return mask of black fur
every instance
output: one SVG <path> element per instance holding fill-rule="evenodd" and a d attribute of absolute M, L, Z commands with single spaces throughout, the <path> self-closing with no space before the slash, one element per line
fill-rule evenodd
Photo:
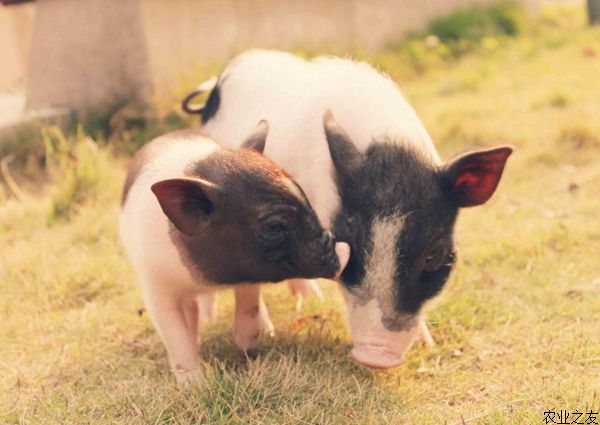
<path fill-rule="evenodd" d="M 201 123 L 206 124 L 211 118 L 215 116 L 219 108 L 221 100 L 220 90 L 217 84 L 211 91 L 207 100 L 202 110 L 201 117 Z"/>
<path fill-rule="evenodd" d="M 449 275 L 454 263 L 453 228 L 459 206 L 448 188 L 442 171 L 419 151 L 405 143 L 394 143 L 384 139 L 374 141 L 363 155 L 358 166 L 353 166 L 352 173 L 342 172 L 336 166 L 336 179 L 341 199 L 341 209 L 334 222 L 334 233 L 338 239 L 349 243 L 352 248 L 350 260 L 342 275 L 342 283 L 350 289 L 360 285 L 365 276 L 366 262 L 373 248 L 370 238 L 372 226 L 375 219 L 399 215 L 405 216 L 404 225 L 396 245 L 397 272 L 394 290 L 398 317 L 415 314 L 427 299 L 431 298 L 441 290 Z M 389 328 L 395 328 L 393 318 L 385 318 Z"/>
<path fill-rule="evenodd" d="M 200 161 L 190 164 L 185 173 L 189 177 L 198 177 L 218 185 L 221 196 L 217 195 L 210 225 L 197 235 L 187 235 L 172 227 L 171 238 L 178 249 L 185 265 L 193 273 L 197 273 L 217 284 L 229 284 L 249 282 L 275 282 L 294 277 L 332 277 L 340 266 L 335 252 L 333 236 L 322 228 L 308 201 L 292 194 L 283 182 L 288 176 L 266 158 L 250 149 L 242 149 L 234 152 L 223 149 Z"/>

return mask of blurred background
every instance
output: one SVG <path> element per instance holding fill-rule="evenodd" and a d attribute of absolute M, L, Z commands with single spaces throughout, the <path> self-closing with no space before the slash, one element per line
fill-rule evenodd
<path fill-rule="evenodd" d="M 27 133 L 32 122 L 58 124 L 64 129 L 83 121 L 92 132 L 101 130 L 104 137 L 120 138 L 114 133 L 127 127 L 127 120 L 138 126 L 177 109 L 176 103 L 194 81 L 199 81 L 207 74 L 216 73 L 225 61 L 243 50 L 254 47 L 285 49 L 307 54 L 325 53 L 365 56 L 392 50 L 405 50 L 409 60 L 418 71 L 424 56 L 454 57 L 480 44 L 484 48 L 498 44 L 494 37 L 513 37 L 532 29 L 524 23 L 540 17 L 543 6 L 552 3 L 573 3 L 587 8 L 590 22 L 599 19 L 598 0 L 579 1 L 525 0 L 504 1 L 488 0 L 286 0 L 194 0 L 126 0 L 115 2 L 100 0 L 3 0 L 0 9 L 0 50 L 3 56 L 0 71 L 0 137 L 5 140 Z M 407 39 L 420 42 L 406 44 Z"/>
<path fill-rule="evenodd" d="M 0 9 L 1 46 L 4 58 L 0 78 L 0 91 L 23 95 L 26 99 L 14 100 L 16 106 L 25 105 L 27 110 L 54 107 L 73 107 L 79 110 L 98 108 L 119 98 L 150 103 L 154 94 L 161 94 L 188 70 L 200 63 L 221 62 L 248 48 L 257 46 L 284 49 L 308 49 L 346 52 L 357 49 L 372 52 L 380 51 L 392 40 L 399 40 L 408 33 L 424 29 L 431 20 L 468 5 L 491 5 L 494 0 L 407 0 L 401 1 L 379 0 L 307 0 L 256 0 L 250 1 L 228 0 L 177 0 L 166 2 L 158 0 L 125 0 L 117 2 L 98 0 L 41 0 L 33 2 L 4 0 L 5 7 Z M 521 0 L 522 6 L 530 13 L 537 14 L 542 0 Z"/>
<path fill-rule="evenodd" d="M 375 423 L 525 424 L 543 423 L 545 410 L 600 411 L 600 261 L 600 24 L 600 0 L 119 0 L 2 0 L 0 7 L 0 317 L 0 423 Z M 174 129 L 199 126 L 199 118 L 181 113 L 180 101 L 201 82 L 218 73 L 232 56 L 253 47 L 286 49 L 307 58 L 326 53 L 367 61 L 397 82 L 420 116 L 444 160 L 467 150 L 509 143 L 515 147 L 497 193 L 485 207 L 463 210 L 456 229 L 459 255 L 456 270 L 427 317 L 437 347 L 428 350 L 417 344 L 400 368 L 380 375 L 359 368 L 346 357 L 350 347 L 342 302 L 334 286 L 322 281 L 326 301 L 307 300 L 300 313 L 284 285 L 269 286 L 264 293 L 278 334 L 263 341 L 262 358 L 250 364 L 236 356 L 229 330 L 233 303 L 228 293 L 219 294 L 218 322 L 202 330 L 202 360 L 209 378 L 197 392 L 173 388 L 163 347 L 144 310 L 135 279 L 115 234 L 121 188 L 130 154 L 153 137 Z"/>
<path fill-rule="evenodd" d="M 42 0 L 36 1 L 4 0 L 0 13 L 0 50 L 3 56 L 0 72 L 0 127 L 23 120 L 27 114 L 37 116 L 66 114 L 70 110 L 101 113 L 133 102 L 140 106 L 148 106 L 168 95 L 185 77 L 189 77 L 200 64 L 217 64 L 250 47 L 259 47 L 339 53 L 356 52 L 378 52 L 410 33 L 425 30 L 432 20 L 469 5 L 490 6 L 494 0 L 374 0 L 285 1 L 271 0 L 240 1 L 236 0 L 175 0 L 167 3 L 159 0 L 125 0 L 117 2 L 98 0 Z M 495 12 L 497 22 L 473 22 L 474 26 L 490 25 L 498 28 L 488 28 L 492 35 L 498 32 L 513 35 L 520 30 L 512 14 L 499 7 Z M 520 0 L 519 4 L 530 16 L 539 14 L 541 5 L 548 0 Z M 476 16 L 465 16 L 464 26 Z"/>

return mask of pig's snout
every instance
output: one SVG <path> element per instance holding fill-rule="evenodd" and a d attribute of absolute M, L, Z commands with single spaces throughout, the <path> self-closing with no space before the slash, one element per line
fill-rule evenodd
<path fill-rule="evenodd" d="M 321 235 L 319 242 L 319 250 L 320 254 L 317 260 L 321 267 L 326 271 L 323 277 L 333 278 L 339 269 L 340 263 L 337 253 L 336 248 L 335 238 L 332 233 L 328 231 L 324 231 Z"/>
<path fill-rule="evenodd" d="M 350 254 L 350 248 L 348 244 L 343 242 L 336 242 L 332 233 L 328 231 L 324 231 L 314 247 L 315 248 L 310 255 L 312 259 L 311 263 L 317 277 L 322 277 L 332 279 L 338 279 L 348 262 Z"/>
<path fill-rule="evenodd" d="M 385 346 L 371 345 L 364 344 L 356 346 L 352 349 L 351 353 L 355 360 L 362 365 L 375 369 L 387 369 L 396 367 L 400 365 L 402 361 L 402 356 Z"/>
<path fill-rule="evenodd" d="M 337 257 L 339 265 L 338 269 L 334 276 L 334 281 L 339 279 L 349 260 L 350 254 L 350 247 L 347 243 L 343 242 L 339 242 L 335 244 L 335 250 Z"/>
<path fill-rule="evenodd" d="M 412 344 L 416 333 L 416 326 L 406 331 L 395 332 L 378 329 L 373 329 L 371 335 L 357 335 L 358 338 L 354 338 L 354 346 L 351 352 L 352 355 L 357 362 L 365 366 L 376 369 L 387 369 L 399 366 L 402 362 L 405 353 Z"/>
<path fill-rule="evenodd" d="M 352 355 L 357 362 L 365 366 L 376 369 L 387 369 L 399 366 L 402 362 L 405 353 L 412 344 L 418 329 L 415 320 L 408 320 L 406 330 L 392 330 L 386 329 L 381 320 L 382 314 L 377 301 L 373 299 L 367 303 L 357 302 L 347 291 L 343 291 L 347 302 L 349 319 L 353 342 Z"/>
<path fill-rule="evenodd" d="M 331 252 L 334 248 L 335 238 L 331 232 L 329 231 L 324 231 L 321 237 L 321 242 L 326 252 Z"/>
<path fill-rule="evenodd" d="M 338 279 L 346 266 L 348 262 L 350 254 L 350 248 L 348 244 L 344 242 L 335 242 L 335 238 L 331 232 L 327 231 L 323 235 L 323 245 L 325 248 L 327 253 L 330 253 L 327 261 L 333 271 L 329 277 L 335 280 Z"/>

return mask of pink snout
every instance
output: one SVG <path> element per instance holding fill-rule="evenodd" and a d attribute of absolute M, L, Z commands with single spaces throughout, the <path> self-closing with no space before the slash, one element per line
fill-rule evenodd
<path fill-rule="evenodd" d="M 386 346 L 382 346 L 370 344 L 361 344 L 359 345 L 355 345 L 351 352 L 352 355 L 356 361 L 362 365 L 375 369 L 389 369 L 399 366 L 402 362 L 403 356 L 403 352 L 396 352 L 393 348 Z"/>
<path fill-rule="evenodd" d="M 343 242 L 337 242 L 335 246 L 335 251 L 338 257 L 339 262 L 340 266 L 338 270 L 332 280 L 338 280 L 346 266 L 349 260 L 350 254 L 350 247 L 347 243 Z"/>
<path fill-rule="evenodd" d="M 402 331 L 395 332 L 386 330 L 377 325 L 371 331 L 361 332 L 361 329 L 353 329 L 353 334 L 354 346 L 351 352 L 352 355 L 357 362 L 365 366 L 376 369 L 389 369 L 399 366 L 402 362 L 404 355 L 408 350 L 412 344 L 417 333 L 418 326 Z"/>
<path fill-rule="evenodd" d="M 405 330 L 393 331 L 385 328 L 381 320 L 382 314 L 377 300 L 373 299 L 366 303 L 357 302 L 348 292 L 344 291 L 345 296 L 347 302 L 349 323 L 354 347 L 351 352 L 352 355 L 357 362 L 365 366 L 376 369 L 387 369 L 399 366 L 402 362 L 405 353 L 411 346 L 418 332 L 418 327 L 415 320 L 407 319 L 407 323 L 412 325 Z"/>

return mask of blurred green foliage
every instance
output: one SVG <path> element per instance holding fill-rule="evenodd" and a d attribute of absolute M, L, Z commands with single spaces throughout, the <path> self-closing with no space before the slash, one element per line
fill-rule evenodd
<path fill-rule="evenodd" d="M 172 110 L 162 113 L 153 108 L 142 107 L 122 101 L 102 110 L 91 111 L 82 118 L 83 131 L 95 140 L 107 142 L 119 153 L 130 155 L 146 143 L 159 135 L 191 126 L 189 122 L 179 111 Z"/>
<path fill-rule="evenodd" d="M 522 33 L 533 26 L 522 7 L 514 1 L 506 1 L 486 6 L 478 5 L 460 9 L 447 16 L 433 20 L 425 31 L 413 33 L 401 41 L 390 43 L 385 53 L 377 56 L 383 59 L 382 67 L 386 69 L 386 55 L 390 62 L 389 68 L 395 68 L 395 75 L 422 73 L 428 69 L 452 62 L 471 52 L 492 52 L 504 45 L 506 40 Z"/>
<path fill-rule="evenodd" d="M 437 37 L 442 43 L 459 43 L 464 40 L 477 42 L 488 36 L 514 36 L 520 33 L 523 27 L 524 15 L 520 6 L 515 1 L 495 3 L 489 6 L 474 6 L 458 10 L 450 15 L 433 20 L 429 26 L 428 33 Z"/>
<path fill-rule="evenodd" d="M 70 137 L 65 136 L 61 129 L 55 125 L 43 129 L 41 133 L 45 149 L 46 172 L 49 178 L 55 182 L 51 197 L 51 203 L 48 218 L 50 224 L 58 220 L 70 218 L 71 214 L 84 204 L 92 202 L 101 201 L 108 188 L 115 190 L 120 184 L 120 176 L 115 177 L 113 160 L 110 149 L 99 149 L 95 141 L 87 136 L 81 126 L 77 130 L 76 134 Z"/>

